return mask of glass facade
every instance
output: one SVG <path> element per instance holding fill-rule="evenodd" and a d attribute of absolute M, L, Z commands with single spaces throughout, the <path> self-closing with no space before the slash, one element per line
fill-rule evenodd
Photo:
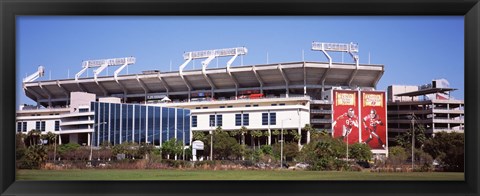
<path fill-rule="evenodd" d="M 92 136 L 92 145 L 98 146 L 105 142 L 107 142 L 113 145 L 120 144 L 124 142 L 144 143 L 153 144 L 159 146 L 164 142 L 172 138 L 176 138 L 177 140 L 184 141 L 187 146 L 190 142 L 190 110 L 186 109 L 168 108 L 164 107 L 113 103 L 108 103 L 92 102 L 91 106 L 94 113 L 94 132 Z"/>

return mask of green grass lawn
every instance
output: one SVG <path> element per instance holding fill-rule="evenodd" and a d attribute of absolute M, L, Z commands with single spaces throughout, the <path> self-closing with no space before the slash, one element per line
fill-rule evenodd
<path fill-rule="evenodd" d="M 264 170 L 219 170 L 215 171 L 207 170 L 156 170 L 152 169 L 144 170 L 125 170 L 103 169 L 87 169 L 83 170 L 19 170 L 17 173 L 17 180 L 424 180 L 428 181 L 435 180 L 449 180 L 464 181 L 464 173 L 440 172 L 425 172 L 403 173 L 385 173 L 361 172 L 314 171 Z"/>

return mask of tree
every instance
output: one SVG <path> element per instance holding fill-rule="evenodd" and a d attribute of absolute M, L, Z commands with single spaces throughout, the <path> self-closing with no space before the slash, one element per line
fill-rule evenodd
<path fill-rule="evenodd" d="M 34 145 L 40 144 L 39 143 L 41 132 L 40 130 L 33 129 L 27 133 L 27 140 L 29 140 L 29 146 Z"/>
<path fill-rule="evenodd" d="M 47 159 L 47 150 L 45 146 L 39 145 L 32 145 L 28 147 L 22 160 L 20 160 L 20 168 L 31 169 L 38 169 L 44 164 Z"/>
<path fill-rule="evenodd" d="M 409 129 L 408 131 L 395 137 L 395 141 L 396 143 L 404 148 L 411 148 L 412 142 L 412 129 Z M 423 125 L 421 124 L 417 124 L 417 126 L 415 129 L 415 148 L 419 148 L 423 145 L 426 140 L 425 129 Z"/>
<path fill-rule="evenodd" d="M 124 154 L 125 154 L 125 158 L 133 158 L 137 156 L 138 154 L 138 145 L 132 142 L 124 142 L 120 144 L 118 144 L 112 147 L 112 151 L 113 155 Z"/>
<path fill-rule="evenodd" d="M 290 129 L 289 134 L 293 136 L 294 141 L 298 141 L 296 142 L 300 141 L 301 138 L 301 134 L 297 133 L 299 132 L 295 130 L 291 130 Z"/>
<path fill-rule="evenodd" d="M 340 170 L 346 168 L 346 162 L 341 159 L 346 158 L 346 144 L 342 140 L 337 138 L 333 138 L 327 134 L 317 134 L 314 140 L 304 146 L 297 157 L 299 160 L 310 164 L 309 169 L 314 170 Z"/>
<path fill-rule="evenodd" d="M 435 133 L 435 137 L 428 139 L 425 143 L 423 149 L 425 152 L 431 155 L 433 159 L 437 160 L 443 168 L 447 171 L 464 171 L 464 133 L 457 133 L 453 132 L 451 133 L 443 132 Z"/>
<path fill-rule="evenodd" d="M 175 138 L 171 138 L 171 139 L 163 143 L 161 147 L 162 154 L 168 159 L 170 159 L 170 156 L 179 155 L 183 152 L 183 148 L 182 150 L 183 145 L 181 141 L 177 141 Z"/>
<path fill-rule="evenodd" d="M 260 130 L 253 130 L 251 133 L 251 134 L 254 139 L 257 138 L 258 143 L 258 147 L 262 146 L 260 144 L 260 139 L 263 135 L 262 131 Z M 255 147 L 254 148 L 255 150 Z"/>
<path fill-rule="evenodd" d="M 272 135 L 276 136 L 275 137 L 275 143 L 278 143 L 278 136 L 280 135 L 280 131 L 278 129 L 274 129 L 276 130 L 272 131 Z"/>
<path fill-rule="evenodd" d="M 405 162 L 408 157 L 408 155 L 406 151 L 403 147 L 399 146 L 394 146 L 389 148 L 389 156 L 387 160 L 388 163 L 396 167 L 400 166 L 401 165 Z"/>
<path fill-rule="evenodd" d="M 241 149 L 241 145 L 236 142 L 235 138 L 230 137 L 229 133 L 223 131 L 220 127 L 215 130 L 215 132 L 213 136 L 213 156 L 217 159 L 222 159 L 220 160 L 229 159 L 234 159 L 238 158 L 242 156 Z"/>
<path fill-rule="evenodd" d="M 239 131 L 241 135 L 242 139 L 242 145 L 245 146 L 245 135 L 248 131 L 248 129 L 244 126 L 242 126 Z"/>
<path fill-rule="evenodd" d="M 16 160 L 19 160 L 23 158 L 26 152 L 26 146 L 24 142 L 26 135 L 22 133 L 17 133 L 16 136 L 16 149 L 15 147 L 16 153 Z"/>
<path fill-rule="evenodd" d="M 195 131 L 191 133 L 193 133 L 193 139 L 196 140 L 204 141 L 205 143 L 206 139 L 206 136 L 204 132 L 199 131 Z"/>
<path fill-rule="evenodd" d="M 233 136 L 236 140 L 237 138 L 237 137 L 240 133 L 240 131 L 238 130 L 231 130 L 230 132 L 229 130 L 229 134 L 232 138 Z M 239 143 L 242 141 L 238 140 Z"/>

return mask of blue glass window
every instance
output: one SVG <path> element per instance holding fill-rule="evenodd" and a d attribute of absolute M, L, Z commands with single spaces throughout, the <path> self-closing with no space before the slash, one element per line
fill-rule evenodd
<path fill-rule="evenodd" d="M 147 142 L 146 141 L 146 131 L 147 131 L 146 127 L 147 113 L 146 106 L 141 106 L 140 109 L 141 109 L 140 114 L 140 124 L 138 136 L 139 138 L 139 144 Z"/>
<path fill-rule="evenodd" d="M 155 120 L 154 111 L 154 107 L 148 106 L 150 107 L 147 107 L 148 118 L 147 119 L 147 142 L 151 144 L 155 143 L 154 142 L 153 140 L 154 136 L 154 118 Z"/>
<path fill-rule="evenodd" d="M 45 124 L 47 123 L 45 121 L 41 121 L 41 128 L 40 128 L 42 132 L 44 132 L 46 127 Z"/>
<path fill-rule="evenodd" d="M 191 116 L 192 120 L 192 127 L 197 127 L 197 116 Z"/>
<path fill-rule="evenodd" d="M 276 113 L 270 113 L 270 125 L 276 125 Z"/>
<path fill-rule="evenodd" d="M 169 108 L 168 111 L 169 109 L 169 114 L 168 119 L 169 123 L 167 124 L 169 125 L 168 130 L 169 131 L 168 136 L 168 140 L 175 137 L 175 116 L 176 118 L 175 113 L 175 108 Z"/>
<path fill-rule="evenodd" d="M 168 108 L 162 108 L 162 120 L 161 124 L 162 128 L 162 142 L 164 142 L 168 140 L 168 130 L 169 124 L 168 117 L 169 111 L 168 113 Z"/>
<path fill-rule="evenodd" d="M 140 140 L 140 136 L 139 134 L 141 127 L 140 128 L 141 124 L 140 122 L 141 116 L 141 112 L 140 105 L 135 105 L 134 108 L 134 132 L 133 139 L 132 139 L 135 143 L 140 144 L 139 142 Z"/>
<path fill-rule="evenodd" d="M 215 115 L 210 115 L 209 118 L 209 125 L 210 127 L 214 127 L 215 125 Z"/>
<path fill-rule="evenodd" d="M 55 131 L 59 131 L 60 129 L 60 121 L 56 120 L 58 121 L 55 121 L 54 130 Z"/>
<path fill-rule="evenodd" d="M 108 131 L 108 140 L 110 144 L 115 144 L 115 113 L 116 113 L 115 109 L 114 104 L 110 103 L 109 106 L 109 111 L 108 116 L 109 114 L 109 120 L 107 125 Z"/>
<path fill-rule="evenodd" d="M 186 145 L 190 145 L 190 117 L 191 113 L 190 115 L 190 110 L 184 110 L 184 127 L 185 139 L 185 143 Z"/>
<path fill-rule="evenodd" d="M 23 132 L 27 132 L 27 122 L 23 122 L 22 132 L 23 130 Z"/>
<path fill-rule="evenodd" d="M 176 136 L 177 140 L 182 142 L 183 144 L 184 134 L 184 118 L 183 120 L 184 113 L 183 115 L 184 111 L 183 109 L 177 109 L 176 122 L 177 120 Z"/>
<path fill-rule="evenodd" d="M 242 114 L 235 114 L 235 126 L 241 126 L 242 125 L 242 121 L 241 123 L 242 119 Z"/>
<path fill-rule="evenodd" d="M 22 130 L 22 122 L 17 122 L 17 132 L 21 132 Z"/>
<path fill-rule="evenodd" d="M 114 127 L 115 133 L 115 144 L 120 144 L 121 142 L 121 113 L 121 105 L 119 104 L 115 104 L 115 123 L 115 129 Z"/>
<path fill-rule="evenodd" d="M 131 142 L 135 142 L 133 140 L 133 126 L 134 118 L 133 113 L 134 115 L 133 107 L 134 109 L 133 105 L 127 105 L 127 117 L 126 122 L 127 120 L 127 126 L 126 137 L 127 141 Z"/>
<path fill-rule="evenodd" d="M 153 139 L 154 145 L 160 145 L 160 139 L 161 131 L 160 133 L 161 128 L 160 125 L 161 118 L 160 114 L 161 112 L 161 108 L 159 107 L 154 107 L 154 140 Z"/>
<path fill-rule="evenodd" d="M 249 114 L 248 113 L 244 113 L 243 116 L 243 126 L 249 126 Z"/>
<path fill-rule="evenodd" d="M 262 125 L 268 125 L 268 113 L 262 113 Z"/>

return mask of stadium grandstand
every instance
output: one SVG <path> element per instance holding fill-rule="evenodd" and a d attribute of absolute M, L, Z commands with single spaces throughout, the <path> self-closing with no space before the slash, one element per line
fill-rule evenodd
<path fill-rule="evenodd" d="M 184 62 L 177 71 L 148 70 L 137 74 L 119 74 L 124 68 L 135 63 L 136 59 L 132 57 L 84 61 L 80 72 L 72 79 L 37 80 L 45 72 L 43 67 L 23 81 L 23 89 L 25 95 L 36 102 L 34 106 L 22 105 L 17 112 L 17 132 L 26 132 L 32 129 L 37 129 L 46 132 L 50 131 L 61 135 L 61 142 L 78 142 L 79 144 L 97 146 L 106 141 L 115 144 L 127 141 L 143 142 L 158 145 L 170 138 L 181 138 L 189 145 L 194 131 L 210 131 L 221 125 L 223 130 L 238 130 L 243 126 L 250 130 L 262 130 L 265 134 L 261 139 L 264 144 L 272 144 L 272 131 L 282 129 L 295 131 L 301 136 L 298 145 L 310 142 L 310 132 L 302 130 L 308 123 L 317 131 L 326 131 L 331 133 L 333 120 L 332 90 L 341 90 L 374 91 L 384 72 L 384 65 L 360 64 L 358 54 L 358 45 L 353 43 L 331 43 L 313 42 L 311 49 L 328 58 L 327 62 L 298 61 L 240 66 L 231 66 L 238 56 L 247 55 L 247 48 L 243 47 L 189 52 L 183 54 Z M 329 54 L 333 52 L 349 53 L 354 63 L 338 63 Z M 209 64 L 214 58 L 231 57 L 224 68 L 208 68 Z M 186 66 L 194 59 L 203 59 L 201 69 L 186 70 Z M 105 76 L 100 74 L 106 67 L 120 66 L 112 75 Z M 81 77 L 87 69 L 95 69 L 93 77 Z M 286 136 L 286 141 L 293 141 L 292 137 Z M 246 140 L 247 145 L 251 145 L 251 141 Z"/>

